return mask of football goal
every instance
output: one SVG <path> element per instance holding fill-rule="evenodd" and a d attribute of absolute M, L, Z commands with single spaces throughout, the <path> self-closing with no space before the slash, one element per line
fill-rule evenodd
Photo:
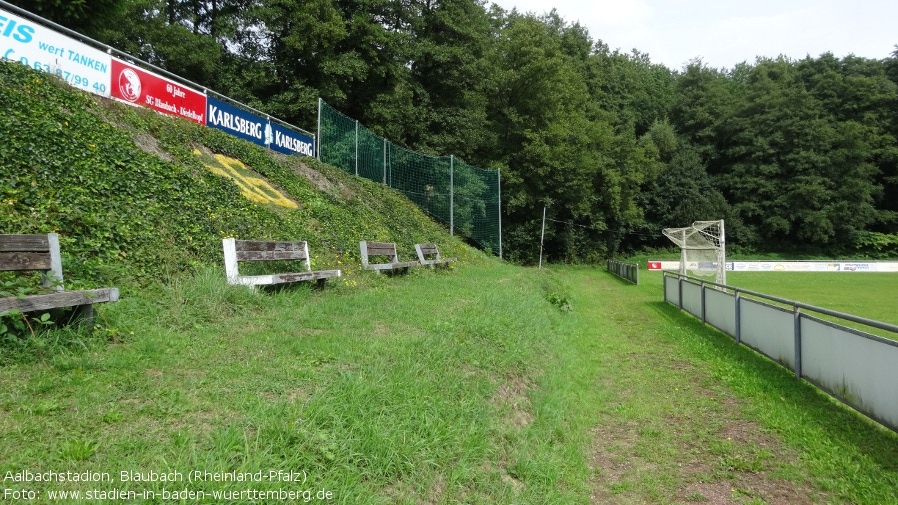
<path fill-rule="evenodd" d="M 694 221 L 690 227 L 676 228 L 665 228 L 662 233 L 681 248 L 681 252 L 679 272 L 683 274 L 689 274 L 700 277 L 713 277 L 715 282 L 722 285 L 726 285 L 725 243 L 724 220 L 717 221 Z"/>

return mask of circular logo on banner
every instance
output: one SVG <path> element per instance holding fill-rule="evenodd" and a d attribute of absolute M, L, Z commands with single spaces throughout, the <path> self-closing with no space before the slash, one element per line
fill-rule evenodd
<path fill-rule="evenodd" d="M 124 69 L 119 76 L 119 89 L 122 95 L 122 97 L 129 101 L 134 102 L 138 100 L 141 96 L 142 86 L 139 77 L 135 71 L 131 69 Z"/>

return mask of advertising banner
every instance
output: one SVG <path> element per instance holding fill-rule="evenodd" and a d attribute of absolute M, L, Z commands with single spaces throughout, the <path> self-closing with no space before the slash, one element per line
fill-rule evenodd
<path fill-rule="evenodd" d="M 270 123 L 270 131 L 266 131 L 266 136 L 269 140 L 268 146 L 273 150 L 286 154 L 296 155 L 315 156 L 313 140 L 309 137 L 297 133 L 275 123 Z"/>
<path fill-rule="evenodd" d="M 205 124 L 206 104 L 206 96 L 203 94 L 152 73 L 130 65 L 113 57 L 111 66 L 112 70 L 111 96 L 118 99 L 138 105 L 149 107 L 159 112 L 184 118 L 200 124 Z"/>
<path fill-rule="evenodd" d="M 726 263 L 726 269 L 730 271 L 767 272 L 898 272 L 898 262 L 854 262 L 832 261 L 735 261 Z M 679 261 L 656 260 L 648 260 L 648 270 L 679 270 Z"/>
<path fill-rule="evenodd" d="M 230 134 L 262 146 L 266 146 L 266 133 L 268 125 L 268 120 L 233 106 L 208 95 L 207 100 L 207 114 L 206 125 L 226 132 Z"/>
<path fill-rule="evenodd" d="M 53 74 L 63 79 L 71 85 L 96 94 L 109 97 L 110 93 L 109 85 L 111 76 L 111 57 L 103 52 L 4 10 L 0 8 L 0 54 L 5 59 L 19 62 L 35 69 Z"/>

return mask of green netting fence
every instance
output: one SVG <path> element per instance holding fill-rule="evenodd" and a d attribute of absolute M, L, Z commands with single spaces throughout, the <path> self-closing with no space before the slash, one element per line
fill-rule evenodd
<path fill-rule="evenodd" d="M 452 234 L 460 234 L 488 250 L 502 257 L 500 171 L 473 167 L 451 156 L 431 156 L 406 149 L 376 135 L 362 125 L 319 100 L 318 133 L 318 160 L 340 168 L 350 173 L 382 183 L 404 195 L 437 220 L 446 224 Z"/>

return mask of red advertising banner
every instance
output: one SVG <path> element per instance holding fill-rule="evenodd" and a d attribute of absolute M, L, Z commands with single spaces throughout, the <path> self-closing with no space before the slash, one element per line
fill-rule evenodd
<path fill-rule="evenodd" d="M 206 99 L 205 95 L 176 83 L 113 58 L 111 64 L 112 69 L 111 96 L 124 101 L 148 107 L 162 113 L 178 116 L 205 125 Z"/>

